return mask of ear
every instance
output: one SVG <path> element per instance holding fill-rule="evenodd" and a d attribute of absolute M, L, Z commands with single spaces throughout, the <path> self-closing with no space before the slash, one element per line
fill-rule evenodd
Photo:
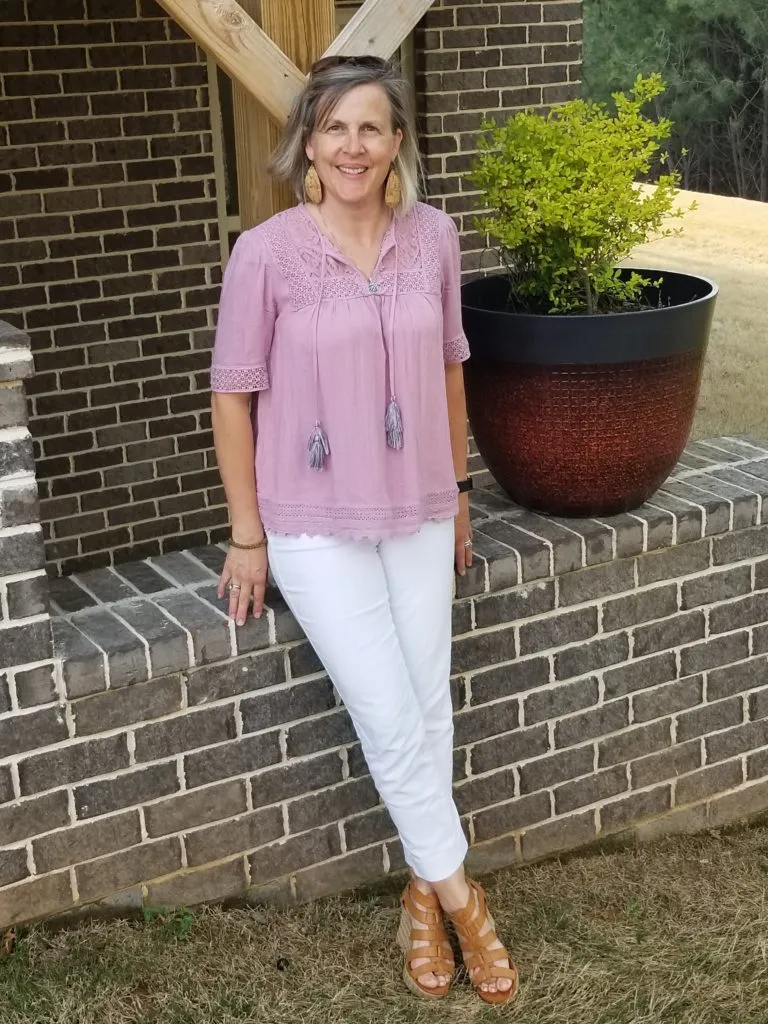
<path fill-rule="evenodd" d="M 403 130 L 398 128 L 393 133 L 394 140 L 393 147 L 392 160 L 393 162 L 398 155 L 403 138 Z"/>
<path fill-rule="evenodd" d="M 314 148 L 312 145 L 311 141 L 308 140 L 305 146 L 305 153 L 310 162 L 314 162 Z"/>

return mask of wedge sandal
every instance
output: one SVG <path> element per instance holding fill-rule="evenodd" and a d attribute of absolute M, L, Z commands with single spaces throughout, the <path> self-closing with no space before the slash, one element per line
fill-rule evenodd
<path fill-rule="evenodd" d="M 455 962 L 449 938 L 444 926 L 442 910 L 436 893 L 424 894 L 413 883 L 408 883 L 401 897 L 402 912 L 397 937 L 398 944 L 405 954 L 403 980 L 410 991 L 425 999 L 440 999 L 447 995 L 455 976 Z M 427 987 L 421 984 L 420 979 L 429 973 L 450 977 L 448 984 L 437 987 Z M 412 966 L 418 959 L 427 961 L 417 967 Z M 414 948 L 413 942 L 429 943 Z M 419 928 L 413 926 L 413 920 L 425 927 Z"/>
<path fill-rule="evenodd" d="M 481 886 L 470 879 L 466 879 L 470 889 L 469 899 L 465 907 L 449 915 L 455 929 L 463 955 L 466 969 L 472 986 L 483 1001 L 494 1006 L 511 1001 L 517 993 L 519 985 L 518 972 L 506 948 L 489 948 L 494 941 L 498 941 L 493 918 L 487 909 L 485 894 Z M 481 988 L 483 983 L 490 983 L 501 979 L 511 979 L 512 985 L 508 991 L 486 991 Z M 506 959 L 510 967 L 497 966 L 497 962 Z M 487 920 L 488 931 L 481 933 Z"/>

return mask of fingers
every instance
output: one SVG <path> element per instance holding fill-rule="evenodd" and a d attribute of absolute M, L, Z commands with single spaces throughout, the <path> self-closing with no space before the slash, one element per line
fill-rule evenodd
<path fill-rule="evenodd" d="M 467 549 L 465 548 L 463 539 L 461 539 L 456 541 L 455 550 L 455 563 L 456 571 L 460 576 L 464 576 L 466 571 L 466 557 Z"/>
<path fill-rule="evenodd" d="M 255 618 L 260 618 L 263 611 L 266 585 L 266 581 L 262 581 L 254 584 L 252 593 L 253 601 L 253 614 Z"/>
<path fill-rule="evenodd" d="M 235 618 L 238 626 L 244 625 L 247 617 L 251 593 L 251 584 L 244 584 L 236 594 L 237 598 Z"/>
<path fill-rule="evenodd" d="M 471 543 L 468 547 L 465 542 L 465 566 L 468 568 L 472 566 L 473 558 L 473 549 Z M 472 534 L 471 531 L 467 539 L 471 542 L 472 540 Z"/>
<path fill-rule="evenodd" d="M 217 595 L 219 599 L 225 598 L 224 597 L 231 579 L 231 573 L 226 564 L 225 564 L 218 582 L 217 591 Z"/>

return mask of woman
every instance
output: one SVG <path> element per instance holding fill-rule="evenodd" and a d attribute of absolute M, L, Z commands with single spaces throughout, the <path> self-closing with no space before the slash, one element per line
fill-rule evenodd
<path fill-rule="evenodd" d="M 455 972 L 444 916 L 454 923 L 472 983 L 485 1002 L 502 1003 L 515 994 L 518 976 L 486 910 L 483 890 L 463 875 L 467 844 L 452 797 L 452 707 L 449 687 L 453 566 L 461 574 L 471 562 L 471 530 L 468 506 L 466 415 L 461 362 L 469 355 L 460 313 L 460 255 L 456 228 L 444 213 L 416 202 L 419 160 L 408 87 L 389 62 L 374 57 L 334 57 L 316 62 L 270 166 L 306 201 L 239 236 L 225 273 L 212 369 L 213 421 L 217 455 L 230 510 L 232 538 L 218 590 L 230 594 L 229 614 L 242 626 L 252 600 L 254 616 L 261 615 L 269 560 L 275 580 L 349 709 L 375 784 L 398 829 L 412 878 L 405 891 L 398 939 L 405 951 L 404 981 L 419 995 L 436 998 L 446 995 Z"/>

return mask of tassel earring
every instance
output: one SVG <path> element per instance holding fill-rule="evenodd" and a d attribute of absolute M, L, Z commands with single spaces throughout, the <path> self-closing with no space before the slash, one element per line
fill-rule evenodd
<path fill-rule="evenodd" d="M 320 205 L 323 198 L 323 191 L 321 182 L 314 165 L 315 164 L 311 164 L 305 176 L 304 183 L 304 189 L 306 200 L 314 205 Z"/>
<path fill-rule="evenodd" d="M 400 176 L 393 165 L 386 180 L 385 194 L 384 198 L 386 206 L 392 209 L 396 209 L 401 205 L 402 199 L 402 186 Z"/>

